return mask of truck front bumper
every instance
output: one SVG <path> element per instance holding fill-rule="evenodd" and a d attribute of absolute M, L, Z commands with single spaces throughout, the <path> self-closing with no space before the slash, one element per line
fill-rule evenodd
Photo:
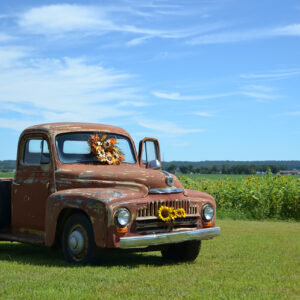
<path fill-rule="evenodd" d="M 167 233 L 161 234 L 154 234 L 141 236 L 127 237 L 120 238 L 120 248 L 124 249 L 131 248 L 137 248 L 157 245 L 177 243 L 193 240 L 198 240 L 212 238 L 220 235 L 220 227 L 214 227 L 210 228 L 200 229 L 188 231 Z"/>

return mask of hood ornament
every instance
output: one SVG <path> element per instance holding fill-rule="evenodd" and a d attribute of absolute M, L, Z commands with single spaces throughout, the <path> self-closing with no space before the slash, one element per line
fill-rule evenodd
<path fill-rule="evenodd" d="M 165 180 L 167 185 L 171 187 L 174 185 L 174 179 L 171 175 L 171 174 L 166 171 L 162 171 L 162 174 L 163 172 L 166 176 L 166 180 Z"/>

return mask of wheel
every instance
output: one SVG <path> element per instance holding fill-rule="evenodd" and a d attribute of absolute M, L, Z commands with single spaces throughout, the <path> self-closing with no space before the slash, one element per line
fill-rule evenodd
<path fill-rule="evenodd" d="M 78 214 L 71 215 L 64 224 L 62 236 L 62 248 L 65 259 L 69 262 L 83 265 L 94 262 L 95 258 L 96 247 L 94 237 L 92 226 L 90 221 L 84 214 L 76 213 Z"/>
<path fill-rule="evenodd" d="M 161 251 L 163 258 L 170 260 L 179 261 L 194 261 L 197 257 L 200 251 L 201 247 L 201 240 L 197 240 L 195 241 L 189 241 L 181 243 L 175 244 L 170 245 L 169 247 Z"/>

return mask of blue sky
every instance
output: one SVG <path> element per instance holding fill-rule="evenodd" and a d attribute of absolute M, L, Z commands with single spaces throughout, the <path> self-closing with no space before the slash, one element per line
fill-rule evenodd
<path fill-rule="evenodd" d="M 111 124 L 122 127 L 129 131 L 136 142 L 145 136 L 153 136 L 160 139 L 164 160 L 299 160 L 300 137 L 300 1 L 265 0 L 155 1 L 19 1 L 13 0 L 0 2 L 0 159 L 15 159 L 18 136 L 25 127 L 39 123 L 65 121 L 78 121 Z"/>

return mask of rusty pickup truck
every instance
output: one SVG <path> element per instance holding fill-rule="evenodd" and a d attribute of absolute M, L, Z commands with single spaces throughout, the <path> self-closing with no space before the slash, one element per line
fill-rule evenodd
<path fill-rule="evenodd" d="M 29 127 L 22 132 L 18 144 L 16 172 L 14 178 L 0 179 L 0 241 L 14 241 L 42 245 L 48 247 L 56 245 L 61 246 L 65 259 L 69 262 L 79 264 L 88 264 L 99 258 L 99 253 L 116 249 L 130 251 L 161 251 L 163 257 L 170 260 L 191 261 L 198 256 L 202 240 L 210 239 L 220 234 L 220 227 L 215 227 L 216 205 L 213 197 L 203 192 L 185 189 L 176 176 L 161 169 L 160 145 L 156 138 L 144 138 L 139 144 L 139 152 L 137 153 L 134 143 L 128 132 L 121 128 L 107 125 L 86 123 L 51 123 Z"/>

